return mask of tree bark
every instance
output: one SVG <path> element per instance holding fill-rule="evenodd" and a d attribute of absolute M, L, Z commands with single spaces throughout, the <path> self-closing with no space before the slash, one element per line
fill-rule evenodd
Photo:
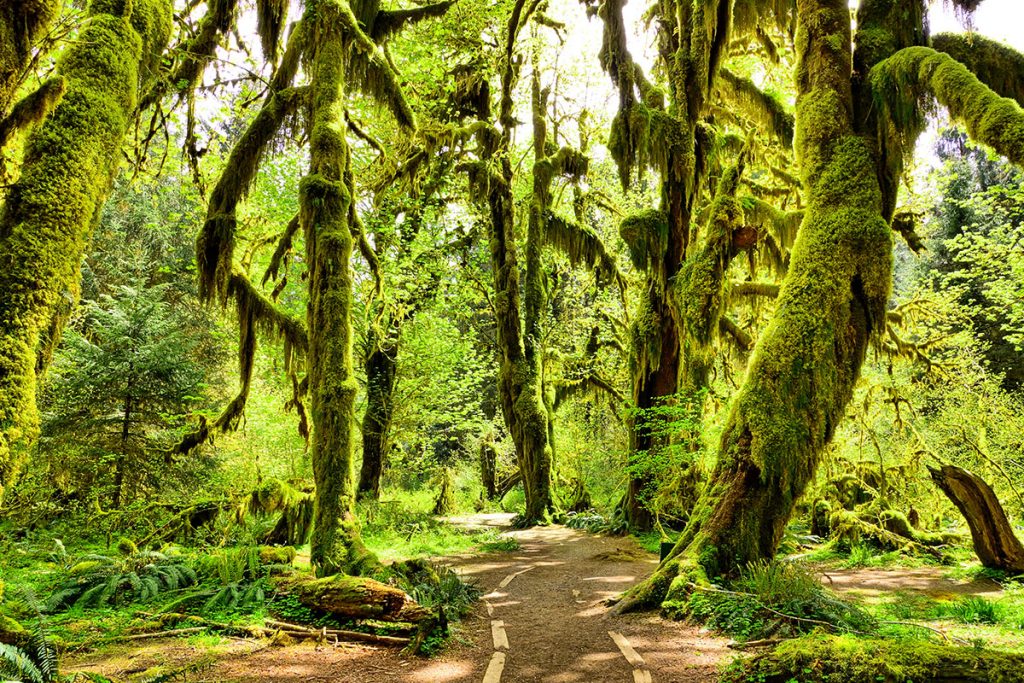
<path fill-rule="evenodd" d="M 353 453 L 353 427 L 357 386 L 353 366 L 352 337 L 352 278 L 351 257 L 353 248 L 354 186 L 345 131 L 344 99 L 351 38 L 345 35 L 345 7 L 337 0 L 319 0 L 308 3 L 305 20 L 316 39 L 307 54 L 310 77 L 310 173 L 300 183 L 300 221 L 305 234 L 309 294 L 307 313 L 309 348 L 307 359 L 313 430 L 311 455 L 315 486 L 314 523 L 311 539 L 311 563 L 320 577 L 343 572 L 357 574 L 367 569 L 363 564 L 377 562 L 361 543 L 354 513 L 355 491 Z"/>
<path fill-rule="evenodd" d="M 891 231 L 884 211 L 890 187 L 882 185 L 874 120 L 866 122 L 860 134 L 853 118 L 855 94 L 852 84 L 852 41 L 849 11 L 846 0 L 800 0 L 797 15 L 797 153 L 809 205 L 794 246 L 789 274 L 782 286 L 775 317 L 756 344 L 745 380 L 729 412 L 712 477 L 675 549 L 650 579 L 631 590 L 620 604 L 620 611 L 686 598 L 688 582 L 732 574 L 753 561 L 773 556 L 795 505 L 816 470 L 818 459 L 842 417 L 861 367 L 871 333 L 884 324 L 891 279 Z"/>
<path fill-rule="evenodd" d="M 496 478 L 497 458 L 497 452 L 493 442 L 490 438 L 486 438 L 480 442 L 478 455 L 481 475 L 481 480 L 487 500 L 492 501 L 496 500 L 498 496 L 498 491 Z"/>
<path fill-rule="evenodd" d="M 375 332 L 371 332 L 371 351 L 364 362 L 367 380 L 367 405 L 363 420 L 362 436 L 363 452 L 357 495 L 359 499 L 379 500 L 384 461 L 389 442 L 389 436 L 394 404 L 394 393 L 396 382 L 398 343 L 380 343 Z"/>
<path fill-rule="evenodd" d="M 982 564 L 986 567 L 1017 573 L 1024 572 L 1024 546 L 1015 534 L 1006 514 L 992 488 L 976 474 L 952 465 L 944 465 L 937 469 L 929 467 L 931 478 L 957 508 L 968 522 L 975 551 Z"/>

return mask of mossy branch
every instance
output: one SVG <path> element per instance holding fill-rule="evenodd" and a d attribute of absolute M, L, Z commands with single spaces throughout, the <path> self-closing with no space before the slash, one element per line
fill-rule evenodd
<path fill-rule="evenodd" d="M 43 121 L 54 109 L 66 91 L 66 80 L 59 76 L 45 81 L 40 87 L 17 102 L 6 117 L 0 120 L 0 149 L 6 146 L 13 136 L 19 132 Z"/>
<path fill-rule="evenodd" d="M 285 118 L 296 111 L 306 95 L 306 88 L 287 88 L 269 94 L 262 107 L 232 150 L 224 169 L 211 194 L 205 222 L 197 238 L 196 249 L 200 298 L 206 301 L 218 299 L 224 302 L 233 269 L 233 257 L 237 224 L 236 213 L 237 204 L 244 198 L 256 176 L 264 151 L 276 134 Z"/>
<path fill-rule="evenodd" d="M 765 133 L 774 137 L 786 148 L 792 147 L 794 132 L 794 116 L 786 110 L 784 104 L 776 97 L 761 90 L 750 79 L 739 77 L 723 67 L 720 71 L 716 83 L 721 97 L 738 108 Z"/>
<path fill-rule="evenodd" d="M 990 146 L 1015 164 L 1024 166 L 1024 111 L 1015 100 L 1002 97 L 986 85 L 964 65 L 949 55 L 927 47 L 908 47 L 879 63 L 870 72 L 870 81 L 880 106 L 897 129 L 905 135 L 919 131 L 924 123 L 924 117 L 930 102 L 936 101 L 946 107 L 953 118 L 963 123 L 972 139 Z"/>
<path fill-rule="evenodd" d="M 625 280 L 617 265 L 615 256 L 609 252 L 600 237 L 590 228 L 548 211 L 546 215 L 544 238 L 547 244 L 562 251 L 574 266 L 582 264 L 597 271 L 599 279 L 604 282 L 615 281 L 621 289 L 625 290 Z"/>
<path fill-rule="evenodd" d="M 158 102 L 170 91 L 174 91 L 181 96 L 195 89 L 200 82 L 206 68 L 214 57 L 221 38 L 231 30 L 238 4 L 237 0 L 211 0 L 206 14 L 200 22 L 195 35 L 176 49 L 179 60 L 169 75 L 156 81 L 140 101 L 140 110 L 144 111 Z"/>
<path fill-rule="evenodd" d="M 443 2 L 439 2 L 409 9 L 393 10 L 381 10 L 376 16 L 371 34 L 374 41 L 379 43 L 385 41 L 405 28 L 427 19 L 441 17 L 455 4 L 457 0 L 444 0 Z"/>
<path fill-rule="evenodd" d="M 356 86 L 390 111 L 402 127 L 415 130 L 415 117 L 399 83 L 398 76 L 375 42 L 363 31 L 360 23 L 353 13 L 349 4 L 345 2 L 340 4 L 336 12 L 345 34 L 356 47 L 351 53 L 350 77 Z"/>
<path fill-rule="evenodd" d="M 264 286 L 269 281 L 278 279 L 280 275 L 281 266 L 286 255 L 292 251 L 294 238 L 300 227 L 299 215 L 297 213 L 289 222 L 279 237 L 277 244 L 262 278 L 261 283 Z"/>
<path fill-rule="evenodd" d="M 935 50 L 949 55 L 969 69 L 979 80 L 1001 96 L 1013 99 L 1024 107 L 1024 55 L 1005 45 L 975 33 L 967 34 L 942 33 L 932 37 L 931 44 Z"/>

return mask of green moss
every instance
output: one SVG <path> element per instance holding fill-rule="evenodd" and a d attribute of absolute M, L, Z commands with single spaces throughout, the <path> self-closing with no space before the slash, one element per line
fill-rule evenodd
<path fill-rule="evenodd" d="M 13 480 L 38 429 L 35 401 L 36 352 L 43 331 L 59 332 L 63 318 L 56 307 L 62 298 L 77 299 L 80 260 L 94 220 L 109 192 L 120 155 L 120 146 L 136 108 L 139 83 L 145 83 L 169 36 L 171 5 L 165 0 L 144 0 L 134 3 L 130 19 L 122 16 L 125 6 L 109 1 L 98 1 L 90 7 L 90 19 L 57 67 L 66 84 L 66 93 L 51 116 L 29 136 L 20 178 L 8 195 L 0 225 L 0 297 L 6 302 L 0 317 L 0 497 Z"/>
<path fill-rule="evenodd" d="M 655 260 L 659 259 L 667 247 L 669 232 L 669 225 L 668 218 L 663 211 L 655 209 L 648 209 L 630 215 L 623 219 L 619 228 L 620 235 L 626 244 L 629 252 L 630 259 L 636 269 L 643 271 L 648 269 Z"/>
<path fill-rule="evenodd" d="M 1008 683 L 1020 680 L 1020 672 L 1024 659 L 1022 655 L 989 651 L 975 648 L 950 647 L 924 641 L 874 639 L 816 634 L 784 642 L 771 652 L 733 665 L 722 680 L 737 682 L 755 680 L 767 683 L 802 681 L 816 681 L 824 683 L 845 683 L 849 681 L 875 681 L 887 683 L 910 683 L 934 680 L 963 680 Z"/>
<path fill-rule="evenodd" d="M 901 135 L 898 142 L 893 142 L 902 153 L 909 153 L 913 137 L 924 126 L 924 116 L 932 99 L 945 106 L 953 117 L 964 124 L 973 140 L 990 146 L 1016 164 L 1024 165 L 1024 112 L 1015 100 L 1000 96 L 981 81 L 965 66 L 949 55 L 927 47 L 911 47 L 902 50 L 876 65 L 870 73 L 871 84 L 876 95 L 878 105 L 885 111 L 895 128 Z"/>

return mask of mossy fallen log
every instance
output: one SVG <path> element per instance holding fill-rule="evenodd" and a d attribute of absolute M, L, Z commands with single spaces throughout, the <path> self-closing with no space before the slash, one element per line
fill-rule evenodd
<path fill-rule="evenodd" d="M 342 617 L 354 619 L 373 619 L 392 622 L 419 623 L 433 616 L 431 611 L 421 606 L 402 590 L 373 579 L 340 574 L 319 578 L 310 575 L 294 573 L 277 578 L 274 583 L 279 591 L 295 596 L 303 605 Z"/>
<path fill-rule="evenodd" d="M 812 681 L 824 683 L 850 683 L 856 681 L 870 681 L 880 683 L 952 683 L 956 682 L 1013 683 L 1020 681 L 1024 665 L 1024 654 L 1000 652 L 975 648 L 945 646 L 925 641 L 891 640 L 815 634 L 782 643 L 773 650 L 733 664 L 720 679 L 724 683 L 755 681 L 762 683 L 787 683 L 791 681 Z"/>
<path fill-rule="evenodd" d="M 1017 573 L 1024 573 L 1024 546 L 1016 536 L 1003 508 L 991 487 L 976 474 L 952 465 L 944 465 L 938 469 L 929 467 L 930 476 L 936 484 L 958 509 L 965 518 L 969 526 L 975 551 L 982 564 L 987 567 Z"/>

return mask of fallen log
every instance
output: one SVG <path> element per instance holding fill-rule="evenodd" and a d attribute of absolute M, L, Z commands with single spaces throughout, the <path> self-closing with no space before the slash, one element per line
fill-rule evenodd
<path fill-rule="evenodd" d="M 932 479 L 963 515 L 969 526 L 975 551 L 982 564 L 987 567 L 1015 573 L 1024 573 L 1024 546 L 1016 536 L 1003 508 L 991 487 L 977 475 L 962 468 L 951 465 L 944 465 L 939 469 L 928 467 Z"/>
<path fill-rule="evenodd" d="M 372 579 L 340 574 L 317 579 L 311 575 L 292 573 L 283 576 L 275 580 L 275 586 L 281 592 L 295 596 L 303 605 L 342 617 L 353 619 L 374 619 L 391 622 L 419 623 L 432 617 L 432 613 L 415 602 L 408 594 L 397 588 Z"/>

